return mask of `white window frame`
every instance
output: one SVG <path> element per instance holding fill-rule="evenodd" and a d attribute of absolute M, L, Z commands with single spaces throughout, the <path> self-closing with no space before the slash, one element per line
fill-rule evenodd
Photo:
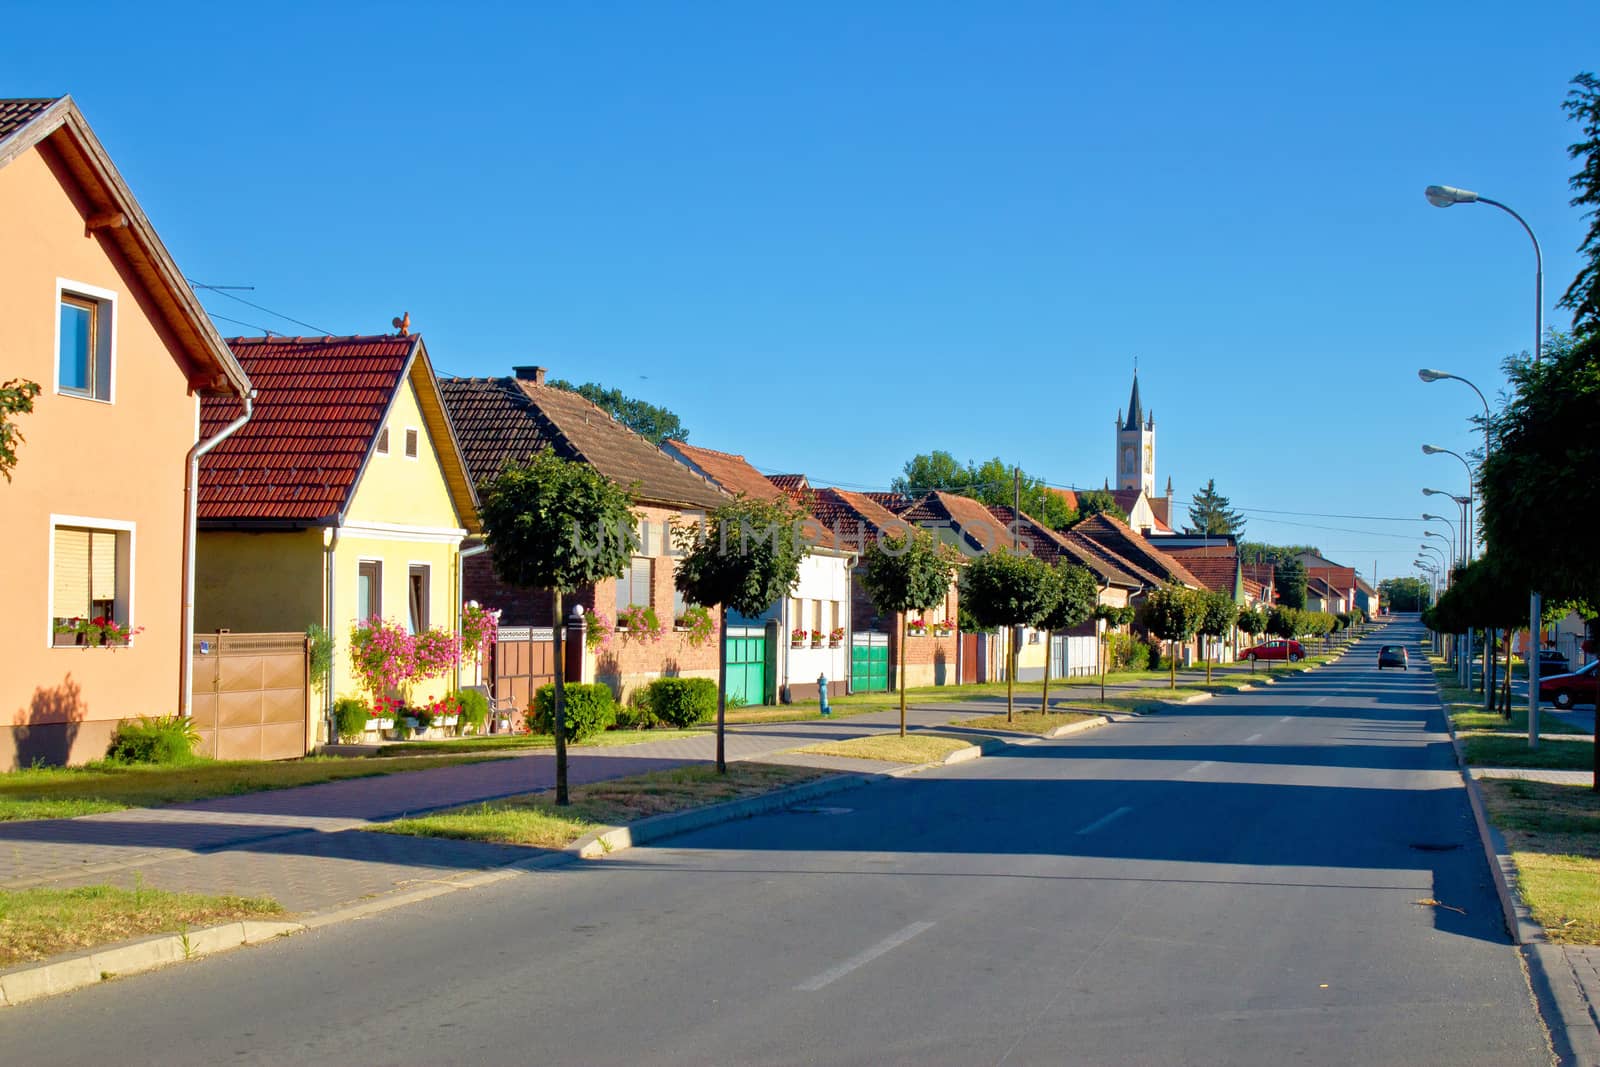
<path fill-rule="evenodd" d="M 116 620 L 131 629 L 137 627 L 135 596 L 137 565 L 137 524 L 133 521 L 52 513 L 49 517 L 47 532 L 48 575 L 45 643 L 47 648 L 55 648 L 55 622 L 56 614 L 54 601 L 55 581 L 55 534 L 58 527 L 86 528 L 126 534 L 128 547 L 125 572 L 118 574 L 118 585 L 126 588 L 127 619 Z"/>
<path fill-rule="evenodd" d="M 116 399 L 117 341 L 117 310 L 118 294 L 110 290 L 65 278 L 57 277 L 55 281 L 55 298 L 51 310 L 53 314 L 52 335 L 54 339 L 52 358 L 53 371 L 52 384 L 55 394 L 96 403 L 114 404 Z M 96 361 L 103 358 L 106 371 L 106 395 L 101 397 L 62 387 L 60 359 L 61 351 L 60 308 L 65 296 L 72 296 L 97 303 L 102 328 L 98 331 Z"/>
<path fill-rule="evenodd" d="M 357 556 L 356 565 L 353 599 L 358 612 L 355 622 L 358 624 L 367 622 L 369 617 L 359 616 L 361 568 L 363 564 L 377 564 L 377 586 L 375 590 L 378 603 L 376 615 L 380 618 L 387 618 L 383 612 L 386 598 L 383 591 L 386 575 L 385 561 L 380 557 Z M 406 594 L 409 601 L 409 587 Z"/>

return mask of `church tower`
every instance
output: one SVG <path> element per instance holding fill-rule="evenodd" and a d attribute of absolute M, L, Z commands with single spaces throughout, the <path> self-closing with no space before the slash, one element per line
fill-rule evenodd
<path fill-rule="evenodd" d="M 1147 497 L 1155 497 L 1155 435 L 1153 412 L 1147 416 L 1142 407 L 1136 370 L 1135 370 L 1129 406 L 1125 420 L 1119 410 L 1116 426 L 1117 455 L 1116 466 L 1119 490 L 1142 489 Z"/>

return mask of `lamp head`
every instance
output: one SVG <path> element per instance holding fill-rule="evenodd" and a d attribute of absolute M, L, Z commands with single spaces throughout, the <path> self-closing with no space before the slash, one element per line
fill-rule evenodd
<path fill-rule="evenodd" d="M 1428 455 L 1437 454 L 1446 450 L 1427 444 L 1423 444 L 1421 447 L 1423 454 Z"/>
<path fill-rule="evenodd" d="M 1425 191 L 1425 196 L 1429 203 L 1436 207 L 1446 208 L 1455 204 L 1476 202 L 1480 197 L 1474 192 L 1445 185 L 1429 185 Z"/>
<path fill-rule="evenodd" d="M 1427 369 L 1426 368 L 1418 370 L 1418 376 L 1420 380 L 1426 383 L 1430 383 L 1447 378 L 1454 377 L 1448 373 L 1433 369 Z"/>
<path fill-rule="evenodd" d="M 1421 516 L 1423 520 L 1446 521 L 1443 517 L 1431 514 L 1425 513 Z"/>
<path fill-rule="evenodd" d="M 1440 490 L 1428 488 L 1423 488 L 1422 493 L 1427 496 L 1438 495 L 1449 495 Z"/>
<path fill-rule="evenodd" d="M 1452 498 L 1458 505 L 1467 506 L 1473 502 L 1469 497 L 1463 496 L 1453 496 Z"/>

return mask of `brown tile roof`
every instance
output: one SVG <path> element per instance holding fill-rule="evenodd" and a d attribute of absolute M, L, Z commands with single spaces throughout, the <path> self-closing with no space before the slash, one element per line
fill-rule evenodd
<path fill-rule="evenodd" d="M 476 515 L 469 482 L 449 435 L 420 336 L 386 336 L 229 338 L 229 346 L 258 389 L 251 420 L 200 460 L 198 518 L 220 522 L 257 521 L 319 522 L 335 519 L 344 510 L 399 388 L 408 376 L 415 384 L 427 426 L 464 523 L 475 529 Z M 232 398 L 202 398 L 201 438 L 217 433 L 241 411 L 240 401 Z"/>
<path fill-rule="evenodd" d="M 17 99 L 0 99 L 0 142 L 31 121 L 61 98 L 21 98 Z"/>
<path fill-rule="evenodd" d="M 548 446 L 562 457 L 583 461 L 619 485 L 631 488 L 640 502 L 676 507 L 713 508 L 727 501 L 728 495 L 575 392 L 522 379 L 508 378 L 447 378 L 439 380 L 445 403 L 474 482 L 492 477 L 506 458 L 522 460 Z"/>
<path fill-rule="evenodd" d="M 1209 589 L 1231 595 L 1236 594 L 1239 567 L 1236 549 L 1226 546 L 1183 547 L 1171 546 L 1162 550 L 1181 563 Z"/>
<path fill-rule="evenodd" d="M 906 523 L 863 494 L 831 488 L 824 488 L 815 491 L 811 499 L 811 512 L 828 530 L 836 532 L 841 542 L 848 546 L 865 546 L 869 540 L 883 534 L 898 534 L 906 528 Z"/>
<path fill-rule="evenodd" d="M 1308 577 L 1315 577 L 1323 580 L 1335 589 L 1343 594 L 1354 588 L 1358 579 L 1354 568 L 1346 567 L 1311 567 L 1307 569 Z"/>
<path fill-rule="evenodd" d="M 900 513 L 901 518 L 921 525 L 936 524 L 948 524 L 956 533 L 962 549 L 969 554 L 1010 546 L 1012 538 L 1004 523 L 1000 521 L 982 504 L 970 498 L 941 491 L 934 491 L 926 495 Z"/>
<path fill-rule="evenodd" d="M 1077 511 L 1079 507 L 1078 495 L 1074 490 L 1046 486 L 1045 491 L 1059 497 L 1072 511 Z"/>
<path fill-rule="evenodd" d="M 1069 530 L 1060 535 L 1068 542 L 1082 551 L 1098 558 L 1105 564 L 1121 571 L 1128 576 L 1129 587 L 1148 586 L 1159 586 L 1165 583 L 1165 579 L 1160 575 L 1144 568 L 1132 560 L 1120 555 L 1101 543 L 1087 538 L 1073 530 Z"/>
<path fill-rule="evenodd" d="M 860 494 L 875 503 L 894 514 L 898 515 L 915 504 L 918 499 L 899 492 L 865 492 Z"/>
<path fill-rule="evenodd" d="M 1260 600 L 1266 588 L 1259 582 L 1247 577 L 1241 579 L 1241 583 L 1244 593 L 1252 599 Z"/>
<path fill-rule="evenodd" d="M 1170 531 L 1172 521 L 1168 499 L 1164 496 L 1152 496 L 1147 498 L 1154 516 L 1158 524 Z"/>
<path fill-rule="evenodd" d="M 765 476 L 768 481 L 786 494 L 797 503 L 804 503 L 812 493 L 812 489 L 807 478 L 804 474 L 778 474 Z"/>
<path fill-rule="evenodd" d="M 763 475 L 742 456 L 671 440 L 663 443 L 663 449 L 669 456 L 676 452 L 693 468 L 731 494 L 748 496 L 753 499 L 789 502 L 792 496 Z"/>
<path fill-rule="evenodd" d="M 1131 529 L 1123 522 L 1107 514 L 1098 514 L 1081 521 L 1072 528 L 1073 533 L 1103 545 L 1112 552 L 1161 577 L 1162 581 L 1175 581 L 1194 588 L 1202 587 L 1203 583 L 1182 564 Z"/>
<path fill-rule="evenodd" d="M 1133 571 L 1131 564 L 1124 560 L 1114 560 L 1110 552 L 1098 551 L 1081 541 L 1076 541 L 1062 533 L 1052 530 L 1025 513 L 1020 513 L 1020 536 L 1030 553 L 1053 564 L 1064 557 L 1068 562 L 1087 568 L 1100 580 L 1111 584 L 1136 589 L 1148 583 Z M 989 511 L 1009 530 L 1016 513 L 1009 506 L 990 506 Z"/>

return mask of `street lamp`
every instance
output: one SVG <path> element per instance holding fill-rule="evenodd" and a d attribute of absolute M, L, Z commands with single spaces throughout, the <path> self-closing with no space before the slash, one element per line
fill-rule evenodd
<path fill-rule="evenodd" d="M 1535 364 L 1542 361 L 1542 325 L 1543 285 L 1542 252 L 1537 238 L 1525 219 L 1505 204 L 1471 191 L 1448 186 L 1427 186 L 1425 196 L 1432 206 L 1447 208 L 1459 203 L 1483 203 L 1500 209 L 1513 217 L 1524 229 L 1533 245 L 1536 262 L 1535 297 L 1535 341 L 1533 351 Z M 1536 748 L 1538 743 L 1540 674 L 1539 651 L 1542 626 L 1542 605 L 1539 591 L 1530 593 L 1530 634 L 1532 646 L 1527 661 L 1528 689 L 1528 739 L 1530 748 Z"/>
<path fill-rule="evenodd" d="M 1449 552 L 1447 556 L 1447 562 L 1453 569 L 1455 558 L 1454 554 L 1455 550 L 1455 546 L 1452 540 L 1441 533 L 1433 531 L 1425 530 L 1424 537 L 1433 537 L 1445 540 L 1449 548 Z"/>
<path fill-rule="evenodd" d="M 1473 466 L 1460 454 L 1454 451 L 1423 443 L 1421 448 L 1424 455 L 1444 454 L 1452 456 L 1462 462 L 1467 473 L 1469 489 L 1467 496 L 1469 501 L 1466 516 L 1466 528 L 1464 536 L 1469 548 L 1469 560 L 1475 548 L 1474 530 L 1475 520 L 1475 474 Z"/>
<path fill-rule="evenodd" d="M 1471 557 L 1469 542 L 1470 529 L 1467 516 L 1467 508 L 1470 502 L 1468 498 L 1458 496 L 1439 489 L 1424 488 L 1422 491 L 1425 496 L 1443 495 L 1455 500 L 1460 508 L 1462 540 L 1462 547 L 1457 559 L 1464 563 L 1470 561 Z M 1463 655 L 1459 662 L 1462 688 L 1471 688 L 1471 660 L 1473 633 L 1469 627 L 1463 635 L 1462 649 Z"/>
<path fill-rule="evenodd" d="M 1434 520 L 1443 522 L 1452 529 L 1452 537 L 1459 537 L 1459 535 L 1454 522 L 1442 516 L 1426 513 L 1421 516 L 1423 520 Z"/>
<path fill-rule="evenodd" d="M 1425 496 L 1444 495 L 1457 502 L 1461 509 L 1460 517 L 1462 534 L 1468 533 L 1465 509 L 1470 502 L 1467 497 L 1461 497 L 1443 490 L 1425 488 L 1421 490 Z M 1467 538 L 1462 536 L 1462 548 L 1458 556 L 1464 563 L 1470 559 Z"/>
<path fill-rule="evenodd" d="M 1484 417 L 1485 459 L 1488 455 L 1490 450 L 1490 421 L 1492 417 L 1488 403 L 1481 390 L 1471 381 L 1458 375 L 1442 371 L 1424 368 L 1418 370 L 1418 377 L 1424 384 L 1444 380 L 1454 380 L 1466 384 L 1477 394 L 1484 409 Z"/>

